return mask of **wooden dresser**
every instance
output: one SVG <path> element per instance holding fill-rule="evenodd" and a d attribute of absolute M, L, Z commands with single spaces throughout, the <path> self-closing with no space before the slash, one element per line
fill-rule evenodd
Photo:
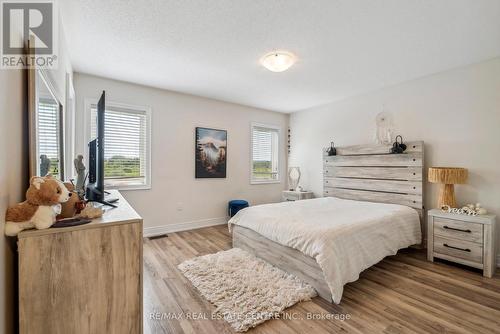
<path fill-rule="evenodd" d="M 434 257 L 443 259 L 473 267 L 478 268 L 483 270 L 483 275 L 490 278 L 494 275 L 496 266 L 496 221 L 494 215 L 484 215 L 472 216 L 449 213 L 434 209 L 428 212 L 428 260 L 433 261 Z"/>
<path fill-rule="evenodd" d="M 117 191 L 113 191 L 111 197 L 119 197 L 118 208 L 107 210 L 102 218 L 85 225 L 65 228 L 52 228 L 45 230 L 30 230 L 21 232 L 18 236 L 19 268 L 19 326 L 21 334 L 49 333 L 53 334 L 104 333 L 142 333 L 142 219 Z"/>

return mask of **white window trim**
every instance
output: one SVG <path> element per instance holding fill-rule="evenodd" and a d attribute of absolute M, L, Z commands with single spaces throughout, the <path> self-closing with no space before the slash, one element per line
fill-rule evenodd
<path fill-rule="evenodd" d="M 143 106 L 128 104 L 106 100 L 105 105 L 119 108 L 143 111 L 146 113 L 148 130 L 146 136 L 147 143 L 146 158 L 149 162 L 145 171 L 146 175 L 146 183 L 143 185 L 132 185 L 110 186 L 106 186 L 105 189 L 128 190 L 148 190 L 152 188 L 152 160 L 151 155 L 152 117 L 152 108 L 148 106 Z M 91 135 L 91 106 L 98 104 L 98 99 L 94 98 L 84 98 L 84 149 L 85 155 L 84 160 L 88 165 L 88 155 L 89 157 L 88 145 Z"/>
<path fill-rule="evenodd" d="M 281 183 L 282 160 L 281 157 L 281 140 L 282 142 L 281 133 L 281 127 L 277 125 L 264 123 L 255 122 L 251 122 L 250 127 L 250 168 L 249 172 L 250 182 L 251 185 L 268 184 L 277 184 Z M 278 134 L 278 176 L 276 180 L 257 180 L 253 178 L 253 131 L 254 127 L 259 127 L 272 129 L 277 130 Z"/>

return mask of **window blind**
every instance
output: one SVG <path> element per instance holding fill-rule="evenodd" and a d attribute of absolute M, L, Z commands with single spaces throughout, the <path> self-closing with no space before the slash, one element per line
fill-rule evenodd
<path fill-rule="evenodd" d="M 105 111 L 104 144 L 105 157 L 104 168 L 105 185 L 113 187 L 137 186 L 146 185 L 149 183 L 148 177 L 149 164 L 148 157 L 148 115 L 146 111 L 142 110 L 134 110 L 110 106 L 107 106 Z M 97 110 L 95 104 L 91 108 L 91 137 L 95 139 L 96 135 Z"/>
<path fill-rule="evenodd" d="M 275 181 L 279 179 L 278 156 L 278 130 L 274 128 L 268 128 L 260 126 L 252 126 L 252 180 L 257 181 Z"/>
<path fill-rule="evenodd" d="M 56 177 L 59 176 L 59 154 L 60 147 L 59 138 L 60 124 L 59 105 L 50 99 L 39 98 L 38 103 L 37 121 L 38 143 L 38 156 L 46 155 L 51 161 L 49 172 Z"/>

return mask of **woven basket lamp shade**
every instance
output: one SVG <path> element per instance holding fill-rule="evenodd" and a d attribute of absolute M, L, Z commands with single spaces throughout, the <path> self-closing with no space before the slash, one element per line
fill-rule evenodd
<path fill-rule="evenodd" d="M 438 200 L 438 208 L 440 208 L 444 205 L 447 205 L 451 207 L 456 207 L 456 201 L 454 191 L 454 184 L 462 184 L 466 183 L 468 176 L 468 170 L 464 168 L 446 167 L 430 167 L 428 173 L 428 178 L 429 182 L 434 183 L 440 183 L 440 188 Z"/>

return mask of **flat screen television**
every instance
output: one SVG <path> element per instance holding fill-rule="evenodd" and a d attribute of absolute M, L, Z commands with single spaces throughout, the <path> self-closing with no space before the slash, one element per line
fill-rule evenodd
<path fill-rule="evenodd" d="M 104 188 L 104 170 L 105 156 L 104 152 L 105 134 L 105 92 L 104 90 L 97 104 L 96 138 L 95 138 L 89 142 L 89 174 L 88 178 L 89 180 L 86 191 L 86 198 L 88 201 L 101 203 L 109 206 L 116 207 L 113 203 L 117 201 L 117 199 L 110 198 L 106 198 L 107 193 Z"/>

